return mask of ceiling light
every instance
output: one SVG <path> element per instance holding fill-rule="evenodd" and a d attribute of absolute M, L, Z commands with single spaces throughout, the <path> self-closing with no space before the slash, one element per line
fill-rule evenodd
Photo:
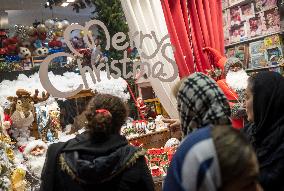
<path fill-rule="evenodd" d="M 60 5 L 63 7 L 65 7 L 69 5 L 69 3 L 65 2 Z"/>
<path fill-rule="evenodd" d="M 72 3 L 76 1 L 74 0 L 67 0 L 68 3 Z"/>
<path fill-rule="evenodd" d="M 45 5 L 50 6 L 50 3 L 48 2 L 45 3 L 47 4 Z"/>

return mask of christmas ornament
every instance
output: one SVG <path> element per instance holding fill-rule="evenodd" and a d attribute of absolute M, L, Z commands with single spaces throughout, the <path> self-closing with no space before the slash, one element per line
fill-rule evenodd
<path fill-rule="evenodd" d="M 47 29 L 45 25 L 43 24 L 41 24 L 37 26 L 37 30 L 39 33 L 43 33 L 47 32 Z"/>
<path fill-rule="evenodd" d="M 63 25 L 62 22 L 59 21 L 54 24 L 54 28 L 57 30 L 62 30 L 63 29 Z"/>
<path fill-rule="evenodd" d="M 64 20 L 61 22 L 62 24 L 63 29 L 65 29 L 70 25 L 69 21 L 65 20 Z"/>
<path fill-rule="evenodd" d="M 49 19 L 45 21 L 45 26 L 50 29 L 53 28 L 55 23 L 52 19 Z"/>

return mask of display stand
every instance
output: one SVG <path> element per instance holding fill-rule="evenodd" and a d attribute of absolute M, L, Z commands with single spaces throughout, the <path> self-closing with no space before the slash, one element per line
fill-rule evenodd
<path fill-rule="evenodd" d="M 132 143 L 138 142 L 139 143 L 143 144 L 143 148 L 149 149 L 153 148 L 157 148 L 164 147 L 165 143 L 171 138 L 171 133 L 169 129 L 163 129 L 165 130 L 158 131 L 151 133 L 146 134 L 141 136 L 129 139 L 129 142 Z"/>

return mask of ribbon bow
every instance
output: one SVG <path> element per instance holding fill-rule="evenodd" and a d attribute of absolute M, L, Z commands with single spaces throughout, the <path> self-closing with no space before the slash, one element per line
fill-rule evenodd
<path fill-rule="evenodd" d="M 104 109 L 98 109 L 97 111 L 96 109 L 96 114 L 100 113 L 101 114 L 104 116 L 111 116 L 111 114 L 108 110 Z"/>

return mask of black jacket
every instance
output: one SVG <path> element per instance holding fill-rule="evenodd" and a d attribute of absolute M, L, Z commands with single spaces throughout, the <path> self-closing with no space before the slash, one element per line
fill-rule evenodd
<path fill-rule="evenodd" d="M 144 158 L 142 150 L 129 145 L 125 137 L 118 135 L 112 135 L 105 141 L 94 142 L 89 139 L 87 134 L 83 134 L 65 143 L 57 143 L 50 146 L 47 153 L 47 157 L 42 175 L 41 191 L 86 191 L 90 190 L 105 191 L 128 191 L 133 190 L 140 191 L 154 191 L 154 184 L 150 173 Z"/>

